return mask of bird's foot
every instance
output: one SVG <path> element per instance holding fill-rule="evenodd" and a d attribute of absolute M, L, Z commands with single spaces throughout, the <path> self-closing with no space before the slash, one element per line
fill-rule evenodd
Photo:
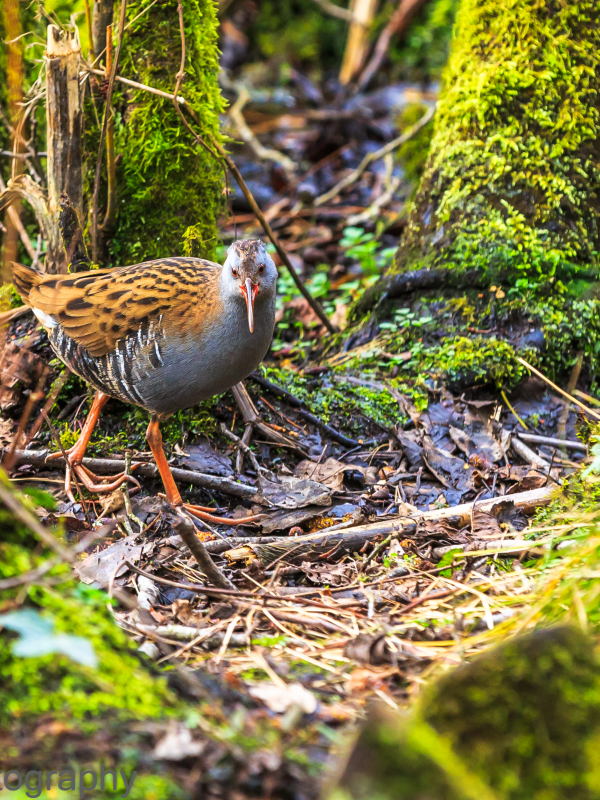
<path fill-rule="evenodd" d="M 250 515 L 246 517 L 236 519 L 217 516 L 212 513 L 215 510 L 207 507 L 184 503 L 181 507 L 187 512 L 198 519 L 216 524 L 235 526 L 242 524 L 247 524 L 257 522 L 262 518 L 262 514 L 254 515 Z"/>
<path fill-rule="evenodd" d="M 65 484 L 65 491 L 70 501 L 75 502 L 71 486 L 71 479 L 73 475 L 89 492 L 97 494 L 106 494 L 115 490 L 127 481 L 140 489 L 140 485 L 136 478 L 124 472 L 108 476 L 99 476 L 82 464 L 83 455 L 79 451 L 76 444 L 65 452 L 66 457 Z M 47 457 L 47 461 L 62 457 L 63 452 L 56 452 Z M 133 470 L 137 465 L 132 465 Z"/>

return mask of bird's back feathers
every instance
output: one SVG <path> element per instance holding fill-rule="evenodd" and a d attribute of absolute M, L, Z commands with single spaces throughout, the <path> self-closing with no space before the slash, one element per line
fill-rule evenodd
<path fill-rule="evenodd" d="M 198 333 L 218 315 L 221 309 L 218 283 L 221 267 L 209 261 L 195 258 L 167 258 L 131 266 L 87 272 L 73 275 L 47 275 L 19 264 L 13 264 L 13 281 L 25 303 L 33 309 L 48 328 L 49 318 L 59 324 L 65 333 L 92 356 L 97 358 L 114 351 L 119 340 L 135 336 L 142 326 L 160 318 L 164 330 L 183 333 L 195 329 Z"/>

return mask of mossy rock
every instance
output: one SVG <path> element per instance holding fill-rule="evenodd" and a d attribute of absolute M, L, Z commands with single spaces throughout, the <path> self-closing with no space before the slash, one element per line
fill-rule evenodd
<path fill-rule="evenodd" d="M 593 800 L 600 789 L 600 760 L 597 754 L 600 737 L 600 668 L 593 641 L 573 627 L 555 627 L 517 637 L 438 680 L 425 693 L 417 711 L 410 719 L 373 712 L 360 734 L 336 788 L 330 792 L 330 800 L 349 798 L 437 800 L 472 797 L 505 800 Z"/>

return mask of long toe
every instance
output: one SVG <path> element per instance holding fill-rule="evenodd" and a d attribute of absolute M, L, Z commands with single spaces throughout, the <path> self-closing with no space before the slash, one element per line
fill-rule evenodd
<path fill-rule="evenodd" d="M 190 514 L 198 519 L 218 524 L 234 526 L 258 522 L 262 518 L 262 514 L 248 516 L 243 518 L 238 518 L 234 519 L 216 516 L 208 512 L 206 507 L 199 506 L 188 504 L 183 504 L 183 508 Z"/>
<path fill-rule="evenodd" d="M 115 476 L 98 476 L 82 465 L 74 465 L 73 470 L 79 479 L 88 491 L 98 494 L 105 494 L 113 491 L 127 481 L 140 489 L 140 484 L 134 477 L 123 472 Z"/>

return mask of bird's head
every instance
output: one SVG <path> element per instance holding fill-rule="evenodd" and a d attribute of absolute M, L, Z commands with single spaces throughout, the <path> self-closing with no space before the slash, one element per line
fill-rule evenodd
<path fill-rule="evenodd" d="M 247 308 L 248 325 L 251 333 L 254 329 L 254 310 L 256 298 L 273 298 L 276 292 L 276 285 L 278 274 L 273 260 L 267 251 L 264 243 L 259 240 L 241 240 L 235 242 L 229 247 L 223 269 L 223 280 L 227 293 L 235 297 L 243 298 Z"/>

